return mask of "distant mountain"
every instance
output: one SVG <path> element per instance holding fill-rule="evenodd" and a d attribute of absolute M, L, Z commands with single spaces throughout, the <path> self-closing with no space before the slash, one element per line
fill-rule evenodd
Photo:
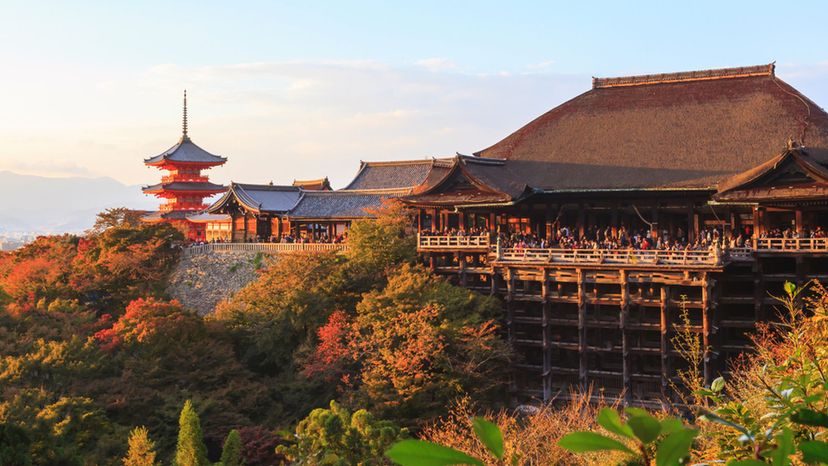
<path fill-rule="evenodd" d="M 153 210 L 157 208 L 161 200 L 143 194 L 138 186 L 128 186 L 108 177 L 96 178 L 70 177 L 62 178 L 52 178 L 17 174 L 9 171 L 0 171 L 0 234 L 14 232 L 56 233 L 69 232 L 81 232 L 93 226 L 96 214 L 106 208 L 123 206 L 136 209 Z"/>

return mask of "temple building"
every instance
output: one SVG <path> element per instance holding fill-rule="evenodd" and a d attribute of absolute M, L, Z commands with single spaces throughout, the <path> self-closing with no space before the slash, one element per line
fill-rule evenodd
<path fill-rule="evenodd" d="M 232 183 L 226 193 L 200 215 L 189 217 L 191 221 L 206 224 L 207 241 L 254 242 L 300 241 L 305 242 L 340 242 L 345 240 L 352 220 L 373 217 L 373 211 L 381 206 L 386 199 L 403 197 L 414 192 L 415 187 L 422 185 L 428 176 L 450 166 L 450 159 L 423 159 L 425 160 L 390 162 L 362 162 L 355 178 L 342 190 L 332 190 L 327 178 L 319 180 L 297 181 L 287 186 Z"/>
<path fill-rule="evenodd" d="M 494 145 L 471 156 L 456 156 L 452 168 L 429 177 L 434 180 L 401 199 L 414 210 L 419 228 L 418 250 L 423 261 L 438 273 L 463 286 L 503 298 L 509 340 L 524 356 L 517 385 L 523 395 L 545 400 L 568 394 L 569 387 L 593 385 L 605 395 L 623 396 L 630 403 L 672 400 L 676 369 L 685 364 L 671 343 L 678 327 L 699 334 L 703 347 L 703 376 L 707 382 L 728 371 L 728 362 L 750 349 L 749 335 L 757 323 L 775 319 L 775 297 L 783 294 L 783 284 L 828 279 L 828 113 L 775 75 L 774 64 L 751 67 L 617 78 L 594 78 L 592 89 L 547 112 Z"/>
<path fill-rule="evenodd" d="M 201 222 L 192 222 L 187 218 L 204 210 L 208 205 L 203 202 L 205 198 L 226 191 L 224 186 L 212 183 L 202 171 L 226 163 L 226 158 L 209 153 L 194 143 L 188 135 L 187 106 L 186 90 L 184 96 L 182 136 L 176 144 L 161 154 L 144 160 L 145 165 L 169 172 L 162 177 L 160 183 L 142 188 L 144 193 L 165 199 L 159 210 L 142 218 L 147 222 L 169 222 L 182 231 L 189 240 L 202 241 L 206 239 L 206 231 L 205 224 Z"/>
<path fill-rule="evenodd" d="M 262 241 L 333 241 L 343 239 L 352 220 L 369 217 L 385 199 L 397 199 L 409 207 L 421 262 L 453 283 L 500 298 L 506 307 L 504 323 L 510 343 L 522 356 L 516 381 L 516 396 L 541 400 L 565 398 L 572 386 L 593 386 L 605 396 L 622 396 L 625 403 L 676 402 L 676 370 L 685 364 L 672 342 L 680 329 L 698 334 L 703 358 L 702 375 L 707 382 L 728 372 L 730 361 L 751 349 L 750 335 L 758 323 L 776 319 L 776 296 L 783 295 L 784 283 L 828 282 L 828 113 L 776 75 L 773 65 L 613 78 L 593 78 L 592 88 L 542 115 L 495 144 L 472 155 L 393 162 L 362 162 L 354 180 L 341 190 L 332 190 L 327 182 L 299 182 L 286 186 L 233 184 L 220 199 L 192 219 L 217 238 L 237 242 Z"/>

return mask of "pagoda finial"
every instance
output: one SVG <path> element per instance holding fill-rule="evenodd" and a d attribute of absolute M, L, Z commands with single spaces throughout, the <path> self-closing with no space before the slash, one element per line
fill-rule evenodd
<path fill-rule="evenodd" d="M 184 92 L 183 107 L 183 139 L 188 139 L 188 131 L 187 108 L 187 92 L 185 88 Z"/>

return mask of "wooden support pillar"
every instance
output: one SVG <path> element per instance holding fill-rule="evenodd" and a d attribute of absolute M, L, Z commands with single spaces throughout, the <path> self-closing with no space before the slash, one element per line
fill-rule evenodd
<path fill-rule="evenodd" d="M 629 335 L 627 330 L 629 314 L 629 288 L 627 280 L 627 270 L 619 270 L 620 291 L 621 295 L 619 326 L 621 331 L 622 345 L 622 373 L 624 393 L 624 405 L 631 403 L 631 374 L 632 370 L 630 358 L 630 352 Z"/>
<path fill-rule="evenodd" d="M 585 208 L 583 204 L 578 204 L 578 211 L 576 223 L 576 227 L 578 232 L 578 239 L 584 236 L 585 226 Z"/>
<path fill-rule="evenodd" d="M 654 206 L 651 211 L 651 223 L 652 221 L 651 230 L 651 238 L 655 241 L 659 234 L 658 230 L 660 229 L 658 224 L 659 220 L 659 211 L 658 206 Z"/>
<path fill-rule="evenodd" d="M 617 204 L 614 204 L 611 209 L 610 219 L 610 223 L 611 231 L 613 237 L 617 237 L 618 232 L 619 209 Z"/>
<path fill-rule="evenodd" d="M 669 367 L 669 314 L 668 302 L 669 296 L 669 286 L 663 285 L 660 291 L 660 345 L 661 367 L 661 387 L 663 399 L 667 400 L 669 395 L 670 365 Z"/>
<path fill-rule="evenodd" d="M 248 222 L 248 216 L 247 212 L 245 212 L 243 218 L 243 242 L 247 242 L 248 240 L 248 229 L 249 231 Z"/>
<path fill-rule="evenodd" d="M 492 212 L 492 213 L 489 214 L 488 224 L 488 228 L 490 232 L 495 232 L 499 229 L 498 228 L 496 224 L 496 214 Z"/>
<path fill-rule="evenodd" d="M 440 213 L 437 208 L 433 209 L 432 210 L 432 217 L 431 228 L 432 232 L 439 232 L 442 228 L 442 227 L 440 223 Z"/>
<path fill-rule="evenodd" d="M 702 338 L 703 364 L 703 378 L 705 386 L 709 386 L 712 381 L 713 371 L 712 365 L 711 342 L 710 344 L 712 330 L 711 325 L 710 288 L 709 278 L 707 273 L 703 271 L 702 276 L 702 317 L 702 325 L 703 329 Z"/>
<path fill-rule="evenodd" d="M 513 301 L 515 285 L 515 278 L 511 271 L 507 269 L 505 278 L 507 287 L 506 301 L 507 319 L 506 325 L 508 333 L 508 340 L 511 346 L 514 347 L 514 312 Z"/>
<path fill-rule="evenodd" d="M 458 274 L 459 282 L 460 286 L 465 287 L 467 282 L 466 277 L 466 257 L 463 252 L 456 253 L 456 257 L 458 264 Z"/>
<path fill-rule="evenodd" d="M 549 321 L 551 317 L 551 305 L 549 301 L 549 279 L 545 269 L 541 269 L 542 279 L 541 285 L 542 299 L 542 319 L 541 323 L 543 356 L 542 364 L 543 400 L 545 402 L 552 400 L 551 367 L 552 363 L 551 344 Z"/>
<path fill-rule="evenodd" d="M 754 286 L 754 293 L 755 321 L 760 322 L 765 321 L 765 308 L 764 304 L 765 292 L 765 284 L 761 256 L 755 255 L 755 259 L 752 266 Z"/>
<path fill-rule="evenodd" d="M 466 225 L 465 220 L 466 222 L 466 216 L 464 212 L 460 211 L 458 214 L 458 230 L 464 230 L 466 229 Z"/>
<path fill-rule="evenodd" d="M 577 269 L 576 273 L 578 278 L 577 287 L 578 285 L 578 314 L 579 368 L 579 383 L 582 390 L 586 390 L 588 382 L 588 365 L 586 315 L 586 301 L 585 278 L 585 272 L 581 269 Z"/>
<path fill-rule="evenodd" d="M 803 213 L 802 209 L 798 208 L 795 211 L 795 226 L 798 238 L 804 238 L 804 231 Z"/>
<path fill-rule="evenodd" d="M 236 238 L 235 239 L 236 227 L 236 218 L 234 213 L 230 213 L 231 219 L 231 225 L 230 238 L 230 242 L 235 242 Z"/>
<path fill-rule="evenodd" d="M 691 243 L 695 241 L 696 237 L 696 231 L 694 231 L 694 223 L 695 219 L 694 206 L 691 204 L 688 209 L 687 218 L 687 240 Z"/>

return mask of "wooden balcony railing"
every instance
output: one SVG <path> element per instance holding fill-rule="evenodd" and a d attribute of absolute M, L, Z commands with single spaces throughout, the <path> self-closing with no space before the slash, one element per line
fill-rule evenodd
<path fill-rule="evenodd" d="M 347 244 L 321 243 L 211 243 L 207 244 L 191 246 L 184 249 L 185 256 L 189 256 L 214 252 L 260 252 L 270 254 L 290 253 L 299 252 L 324 252 L 337 251 L 342 252 L 347 251 Z"/>
<path fill-rule="evenodd" d="M 495 251 L 496 261 L 509 262 L 528 262 L 590 264 L 623 265 L 668 265 L 683 266 L 688 265 L 711 266 L 718 266 L 722 264 L 722 256 L 719 250 L 615 250 L 593 249 L 556 249 L 522 248 L 499 248 L 499 253 Z"/>
<path fill-rule="evenodd" d="M 828 238 L 760 238 L 755 240 L 755 249 L 762 251 L 801 251 L 805 252 L 812 251 L 828 251 Z"/>
<path fill-rule="evenodd" d="M 423 251 L 440 249 L 473 250 L 488 250 L 491 244 L 489 235 L 469 236 L 428 236 L 418 234 L 418 250 Z"/>

